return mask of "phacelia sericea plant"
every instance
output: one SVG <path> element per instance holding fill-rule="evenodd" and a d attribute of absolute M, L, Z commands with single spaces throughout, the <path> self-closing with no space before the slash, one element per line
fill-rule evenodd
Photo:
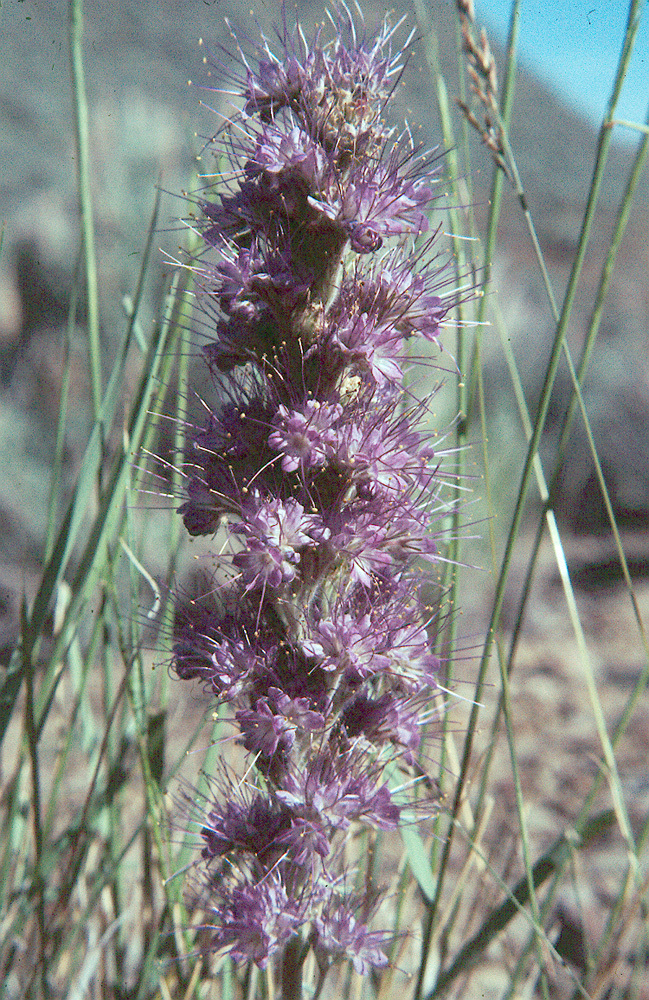
<path fill-rule="evenodd" d="M 204 917 L 201 948 L 275 970 L 284 1000 L 301 997 L 302 970 L 308 955 L 319 993 L 330 965 L 348 959 L 359 974 L 387 964 L 388 933 L 369 928 L 380 897 L 360 874 L 356 833 L 366 827 L 392 830 L 435 808 L 435 795 L 420 762 L 424 726 L 433 719 L 439 661 L 433 650 L 440 609 L 424 609 L 419 596 L 422 560 L 434 565 L 448 507 L 439 453 L 422 425 L 429 405 L 413 393 L 413 339 L 422 338 L 438 348 L 441 325 L 459 297 L 426 216 L 435 198 L 437 157 L 417 150 L 409 134 L 388 129 L 382 114 L 404 67 L 404 48 L 393 51 L 394 28 L 387 21 L 372 35 L 341 7 L 330 17 L 330 37 L 322 27 L 310 38 L 282 22 L 276 55 L 267 39 L 236 48 L 224 88 L 236 108 L 210 144 L 215 157 L 215 184 L 201 193 L 191 223 L 202 240 L 201 252 L 189 262 L 197 285 L 195 318 L 213 385 L 213 400 L 203 399 L 204 423 L 188 426 L 184 501 L 179 509 L 189 534 L 214 537 L 214 568 L 202 596 L 176 598 L 172 667 L 180 678 L 200 683 L 234 727 L 248 765 L 239 773 L 225 763 L 210 779 L 207 800 L 188 804 L 202 841 L 198 897 Z"/>

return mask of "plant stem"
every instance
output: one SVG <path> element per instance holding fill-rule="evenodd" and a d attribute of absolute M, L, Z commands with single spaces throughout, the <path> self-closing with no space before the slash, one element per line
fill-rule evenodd
<path fill-rule="evenodd" d="M 284 951 L 281 970 L 282 984 L 282 1000 L 302 1000 L 302 970 L 304 958 L 304 950 L 300 936 L 296 934 L 288 943 Z"/>

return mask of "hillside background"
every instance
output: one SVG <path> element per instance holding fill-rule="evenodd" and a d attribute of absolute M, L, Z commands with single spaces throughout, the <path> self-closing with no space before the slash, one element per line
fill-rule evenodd
<path fill-rule="evenodd" d="M 4 0 L 0 48 L 0 218 L 5 226 L 0 268 L 0 559 L 5 644 L 11 641 L 21 586 L 37 574 L 44 530 L 59 392 L 63 334 L 78 254 L 75 150 L 67 43 L 67 3 Z M 198 38 L 215 51 L 227 40 L 224 15 L 254 32 L 246 4 L 196 0 L 87 2 L 85 6 L 85 71 L 89 100 L 105 371 L 112 360 L 126 324 L 121 298 L 133 294 L 159 176 L 164 191 L 155 258 L 147 289 L 143 325 L 153 323 L 171 259 L 184 239 L 182 190 L 196 186 L 194 156 L 220 120 L 198 102 L 219 106 L 220 96 L 199 89 L 206 78 Z M 619 258 L 588 383 L 587 396 L 598 446 L 620 521 L 634 531 L 646 528 L 649 518 L 649 378 L 647 368 L 649 325 L 649 182 L 645 175 Z M 595 129 L 520 67 L 511 140 L 557 295 L 561 297 L 573 257 L 596 148 Z M 532 407 L 538 393 L 553 326 L 518 205 L 508 193 L 493 284 L 510 331 Z M 570 331 L 570 339 L 577 348 L 591 311 L 595 283 L 608 245 L 614 210 L 633 154 L 629 146 L 617 146 L 610 163 Z M 598 534 L 606 526 L 583 436 L 577 429 L 562 484 L 558 510 L 573 530 Z M 440 133 L 421 41 L 415 43 L 394 108 L 395 119 L 407 118 L 418 140 L 435 146 Z M 72 484 L 90 425 L 83 328 L 78 328 L 72 390 L 73 410 L 66 446 L 66 475 Z M 495 436 L 506 444 L 513 403 L 495 337 L 485 333 L 486 389 Z M 457 94 L 453 4 L 445 0 L 435 6 L 439 58 L 452 96 Z M 491 167 L 489 156 L 476 143 L 466 197 L 480 218 L 486 216 Z M 547 447 L 568 389 L 566 377 L 560 374 Z M 257 13 L 263 27 L 276 15 L 275 7 L 262 3 Z M 364 9 L 370 29 L 383 12 L 370 3 Z M 299 14 L 308 23 L 316 9 L 300 3 Z M 403 9 L 411 26 L 417 20 L 409 3 Z"/>

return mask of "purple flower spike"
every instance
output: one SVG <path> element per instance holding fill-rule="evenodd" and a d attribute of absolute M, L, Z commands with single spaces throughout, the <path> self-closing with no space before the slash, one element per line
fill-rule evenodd
<path fill-rule="evenodd" d="M 340 6 L 331 19 L 335 36 L 328 42 L 320 29 L 311 40 L 283 24 L 278 54 L 264 40 L 240 56 L 228 79 L 240 109 L 212 142 L 223 181 L 198 200 L 199 218 L 191 221 L 206 245 L 193 264 L 204 359 L 214 384 L 213 398 L 204 399 L 205 420 L 188 428 L 184 495 L 180 513 L 190 534 L 214 536 L 214 565 L 201 597 L 177 597 L 172 668 L 226 708 L 236 750 L 245 760 L 238 778 L 227 767 L 210 779 L 210 794 L 199 818 L 203 888 L 198 903 L 209 916 L 207 950 L 280 971 L 283 1000 L 299 1000 L 300 969 L 310 951 L 323 977 L 330 965 L 348 960 L 360 974 L 387 965 L 385 935 L 368 929 L 376 899 L 352 896 L 345 884 L 346 838 L 365 826 L 389 832 L 436 807 L 434 785 L 420 769 L 439 661 L 433 650 L 438 609 L 422 608 L 418 596 L 421 567 L 438 561 L 443 521 L 450 509 L 438 449 L 426 428 L 429 407 L 414 395 L 415 338 L 439 348 L 442 329 L 458 299 L 437 249 L 438 232 L 428 226 L 437 179 L 435 154 L 423 155 L 381 121 L 384 108 L 401 72 L 403 51 L 392 52 L 395 29 L 386 21 L 373 37 Z M 418 787 L 416 802 L 405 790 Z"/>

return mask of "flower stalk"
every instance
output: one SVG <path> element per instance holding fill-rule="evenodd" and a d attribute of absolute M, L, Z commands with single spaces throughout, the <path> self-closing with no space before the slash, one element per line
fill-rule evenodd
<path fill-rule="evenodd" d="M 318 970 L 318 993 L 330 966 L 347 959 L 359 974 L 387 965 L 385 933 L 369 929 L 380 898 L 351 886 L 349 835 L 365 826 L 389 831 L 435 805 L 431 782 L 420 782 L 417 802 L 407 800 L 403 772 L 420 779 L 423 728 L 431 719 L 439 660 L 433 649 L 440 608 L 422 608 L 416 564 L 435 565 L 448 507 L 439 452 L 422 426 L 428 406 L 405 387 L 409 341 L 420 338 L 438 347 L 441 328 L 458 295 L 436 249 L 437 233 L 430 234 L 427 213 L 435 200 L 437 155 L 416 150 L 408 133 L 397 135 L 382 118 L 402 70 L 404 50 L 391 51 L 396 29 L 386 21 L 372 37 L 341 8 L 332 20 L 333 38 L 326 42 L 322 28 L 308 43 L 300 29 L 279 31 L 280 56 L 264 40 L 226 72 L 239 106 L 211 143 L 216 157 L 229 163 L 218 190 L 202 193 L 193 222 L 204 248 L 192 264 L 198 287 L 197 323 L 205 337 L 203 355 L 215 388 L 202 424 L 189 426 L 182 515 L 189 534 L 224 537 L 202 597 L 176 597 L 173 668 L 180 678 L 201 682 L 208 696 L 225 705 L 249 761 L 242 776 L 223 763 L 203 805 L 186 798 L 202 840 L 201 904 L 209 951 L 276 969 L 284 1000 L 298 1000 L 307 955 Z"/>

